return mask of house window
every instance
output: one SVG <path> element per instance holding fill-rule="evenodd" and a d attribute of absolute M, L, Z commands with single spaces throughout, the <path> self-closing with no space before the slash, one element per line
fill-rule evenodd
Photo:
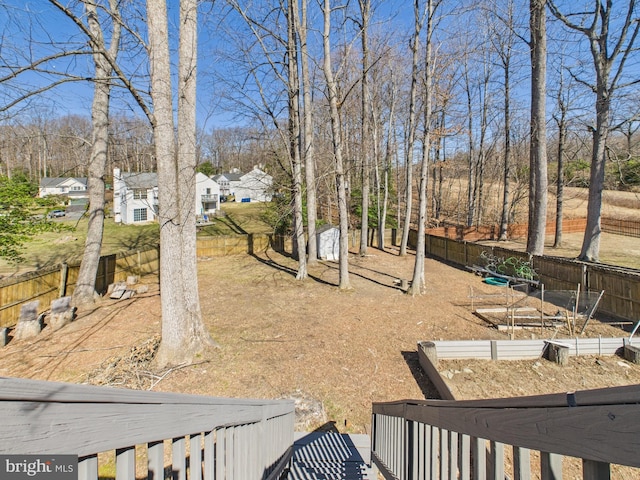
<path fill-rule="evenodd" d="M 134 209 L 134 222 L 138 222 L 147 221 L 147 208 L 141 208 L 137 209 Z"/>
<path fill-rule="evenodd" d="M 133 192 L 133 198 L 137 200 L 146 200 L 147 198 L 147 190 L 145 189 L 134 189 Z"/>

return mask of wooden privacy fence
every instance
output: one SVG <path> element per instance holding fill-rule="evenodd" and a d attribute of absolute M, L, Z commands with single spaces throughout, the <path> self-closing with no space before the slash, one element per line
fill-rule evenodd
<path fill-rule="evenodd" d="M 610 478 L 611 464 L 640 467 L 640 407 L 640 385 L 568 393 L 501 399 L 459 401 L 451 400 L 413 400 L 373 404 L 372 439 L 372 458 L 386 479 L 484 479 L 503 480 L 507 478 L 530 479 L 535 472 L 543 480 L 562 479 L 563 457 L 575 457 L 580 460 L 583 480 L 605 480 Z M 635 470 L 619 478 L 638 478 Z"/>
<path fill-rule="evenodd" d="M 0 280 L 0 328 L 14 325 L 19 317 L 21 307 L 26 303 L 38 300 L 40 313 L 48 310 L 52 300 L 73 293 L 77 281 L 80 263 L 73 264 L 64 264 L 48 267 L 16 277 Z M 144 275 L 159 272 L 159 253 L 157 248 L 144 251 L 133 251 L 110 255 L 101 257 L 96 278 L 96 291 L 102 294 L 106 292 L 109 285 L 115 282 L 125 281 L 129 275 Z"/>
<path fill-rule="evenodd" d="M 132 480 L 144 478 L 155 480 L 167 478 L 167 468 L 170 478 L 187 478 L 187 469 L 191 480 L 253 479 L 278 480 L 291 456 L 295 417 L 293 401 L 226 399 L 192 395 L 140 391 L 19 379 L 0 378 L 0 409 L 4 415 L 0 426 L 0 454 L 45 455 L 67 454 L 79 456 L 77 480 L 97 480 L 105 477 L 99 474 L 99 455 L 115 451 L 117 480 Z M 165 466 L 165 442 L 170 443 L 171 465 Z M 135 468 L 141 457 L 147 461 Z"/>
<path fill-rule="evenodd" d="M 619 318 L 636 322 L 640 317 L 640 270 L 592 263 L 551 256 L 531 256 L 527 253 L 494 246 L 489 246 L 427 234 L 425 240 L 425 253 L 431 257 L 464 267 L 481 266 L 480 259 L 482 253 L 505 259 L 512 257 L 529 263 L 538 275 L 537 279 L 549 290 L 575 290 L 579 282 L 582 291 L 605 291 L 604 295 L 599 305 L 598 310 Z M 415 230 L 411 230 L 409 237 L 409 245 L 415 249 L 417 234 Z"/>
<path fill-rule="evenodd" d="M 426 229 L 427 234 L 451 239 L 471 241 L 486 240 L 497 240 L 499 236 L 499 225 L 495 224 L 491 225 L 486 225 L 469 227 L 461 225 L 452 225 Z M 574 218 L 562 220 L 563 233 L 584 233 L 586 226 L 586 218 Z M 509 224 L 507 228 L 507 235 L 509 239 L 522 238 L 526 238 L 528 229 L 528 224 Z M 547 222 L 545 231 L 547 235 L 553 235 L 555 232 L 555 221 Z M 633 227 L 628 227 L 628 231 L 633 231 Z M 636 224 L 636 228 L 640 229 L 640 224 Z M 610 233 L 619 233 L 613 231 Z"/>
<path fill-rule="evenodd" d="M 39 301 L 39 313 L 47 311 L 52 300 L 67 295 L 73 295 L 79 271 L 79 263 L 51 266 L 15 277 L 0 280 L 0 328 L 14 326 L 18 320 L 22 305 L 35 300 Z M 197 237 L 197 256 L 201 258 L 256 253 L 271 249 L 281 252 L 292 252 L 293 246 L 292 237 L 266 234 L 249 234 L 233 236 Z M 137 250 L 101 257 L 96 280 L 96 291 L 102 294 L 106 292 L 109 285 L 115 282 L 125 281 L 130 274 L 140 276 L 159 273 L 159 250 L 155 248 L 147 250 Z M 388 229 L 385 233 L 385 241 L 390 245 L 395 239 L 395 230 Z M 373 246 L 377 246 L 377 238 L 373 229 L 369 239 Z M 359 231 L 353 231 L 352 241 L 355 245 L 359 238 Z"/>

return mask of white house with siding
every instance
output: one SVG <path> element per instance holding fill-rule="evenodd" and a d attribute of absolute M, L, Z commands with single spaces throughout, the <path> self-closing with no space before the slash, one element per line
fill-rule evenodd
<path fill-rule="evenodd" d="M 241 181 L 242 174 L 235 168 L 232 172 L 215 175 L 211 178 L 219 184 L 220 190 L 220 194 L 223 196 L 236 195 L 236 189 Z"/>
<path fill-rule="evenodd" d="M 156 173 L 131 173 L 121 172 L 117 167 L 114 171 L 114 214 L 116 223 L 130 224 L 156 221 L 158 213 L 158 185 Z M 194 215 L 201 217 L 205 215 L 214 215 L 219 209 L 220 187 L 214 180 L 201 173 L 196 173 L 196 188 L 194 210 Z"/>
<path fill-rule="evenodd" d="M 72 177 L 61 178 L 49 177 L 44 177 L 40 180 L 39 187 L 39 197 L 43 198 L 50 195 L 63 195 L 72 198 L 88 198 L 87 182 L 87 178 L 79 177 L 80 178 Z"/>
<path fill-rule="evenodd" d="M 211 178 L 199 172 L 196 175 L 196 187 L 195 210 L 195 214 L 200 217 L 216 214 L 220 207 L 220 198 L 221 190 L 219 184 Z"/>
<path fill-rule="evenodd" d="M 235 202 L 268 202 L 272 200 L 273 177 L 256 166 L 251 171 L 241 176 L 239 184 L 235 187 Z"/>
<path fill-rule="evenodd" d="M 119 168 L 114 168 L 114 178 L 113 209 L 116 223 L 130 224 L 154 221 L 157 219 L 158 211 L 158 194 L 157 173 L 135 173 L 121 172 Z"/>

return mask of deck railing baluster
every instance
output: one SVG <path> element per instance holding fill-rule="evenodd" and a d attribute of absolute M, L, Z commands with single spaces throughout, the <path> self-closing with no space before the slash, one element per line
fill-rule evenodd
<path fill-rule="evenodd" d="M 202 462 L 203 458 L 202 453 L 202 435 L 199 433 L 190 435 L 189 462 L 189 480 L 202 480 Z"/>
<path fill-rule="evenodd" d="M 98 459 L 97 454 L 93 455 L 90 455 L 79 459 L 78 466 L 78 480 L 98 480 Z"/>
<path fill-rule="evenodd" d="M 116 449 L 116 480 L 135 480 L 135 447 L 124 447 L 126 448 Z"/>
<path fill-rule="evenodd" d="M 181 437 L 172 439 L 172 480 L 186 480 L 186 446 L 185 437 Z"/>
<path fill-rule="evenodd" d="M 156 442 L 152 442 L 147 445 L 147 461 L 148 479 L 159 479 L 164 477 L 164 441 L 158 441 Z"/>
<path fill-rule="evenodd" d="M 526 448 L 517 447 L 513 446 L 514 472 L 514 480 L 531 480 L 531 467 L 530 450 Z"/>

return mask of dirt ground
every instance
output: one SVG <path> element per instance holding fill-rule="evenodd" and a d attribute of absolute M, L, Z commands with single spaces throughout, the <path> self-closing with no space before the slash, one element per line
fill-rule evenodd
<path fill-rule="evenodd" d="M 366 257 L 350 256 L 351 291 L 338 291 L 338 263 L 324 262 L 310 268 L 310 278 L 303 282 L 295 281 L 295 260 L 276 253 L 203 259 L 199 263 L 199 281 L 203 317 L 219 347 L 194 363 L 159 372 L 151 370 L 150 363 L 160 331 L 160 307 L 157 278 L 144 277 L 150 291 L 122 301 L 105 299 L 93 308 L 79 311 L 77 321 L 53 333 L 47 326 L 35 340 L 12 341 L 0 351 L 0 375 L 230 397 L 294 398 L 309 406 L 316 406 L 313 417 L 301 428 L 314 428 L 332 421 L 340 431 L 369 432 L 371 402 L 435 396 L 417 364 L 417 341 L 446 339 L 499 339 L 507 337 L 471 313 L 469 295 L 470 286 L 487 293 L 499 288 L 486 285 L 473 273 L 430 260 L 426 261 L 426 292 L 420 296 L 408 296 L 399 289 L 399 279 L 410 279 L 415 256 L 399 257 L 396 250 L 382 251 L 371 249 Z M 451 372 L 450 386 L 458 399 L 534 394 L 640 383 L 640 368 L 616 357 L 586 358 L 570 360 L 570 366 L 562 368 L 543 360 L 508 362 L 442 362 L 441 368 Z M 624 336 L 621 329 L 594 320 L 587 329 L 586 336 Z M 518 338 L 566 336 L 566 330 L 517 332 Z"/>

